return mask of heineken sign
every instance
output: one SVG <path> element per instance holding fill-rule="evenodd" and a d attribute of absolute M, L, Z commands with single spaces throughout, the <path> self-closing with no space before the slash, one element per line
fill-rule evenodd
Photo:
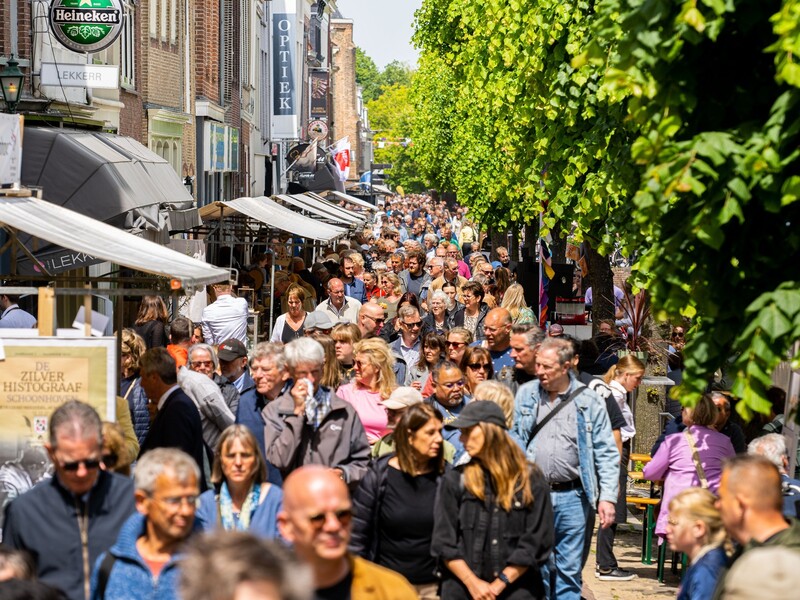
<path fill-rule="evenodd" d="M 52 31 L 55 36 L 64 46 L 76 52 L 95 52 L 105 49 L 114 42 L 122 30 L 124 11 L 121 0 L 52 0 L 49 14 L 49 18 Z"/>

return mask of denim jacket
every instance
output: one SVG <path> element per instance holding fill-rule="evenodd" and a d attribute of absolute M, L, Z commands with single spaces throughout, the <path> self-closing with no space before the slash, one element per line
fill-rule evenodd
<path fill-rule="evenodd" d="M 619 482 L 619 465 L 620 457 L 614 440 L 608 415 L 604 402 L 599 396 L 587 388 L 575 397 L 574 402 L 577 410 L 578 442 L 578 451 L 580 463 L 581 482 L 591 506 L 595 507 L 599 501 L 617 502 Z M 543 391 L 537 379 L 523 384 L 518 390 L 515 400 L 515 415 L 512 435 L 526 453 L 529 460 L 535 462 L 535 448 L 530 435 L 536 424 L 540 398 Z M 567 393 L 571 393 L 579 386 L 584 385 L 570 372 L 570 385 Z"/>

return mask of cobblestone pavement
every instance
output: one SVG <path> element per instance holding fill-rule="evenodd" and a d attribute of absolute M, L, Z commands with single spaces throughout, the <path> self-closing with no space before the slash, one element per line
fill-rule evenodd
<path fill-rule="evenodd" d="M 658 582 L 656 576 L 656 548 L 654 544 L 653 564 L 649 565 L 641 563 L 641 528 L 636 529 L 630 524 L 631 518 L 628 524 L 618 529 L 614 547 L 615 555 L 621 567 L 636 574 L 636 578 L 630 581 L 608 582 L 595 578 L 595 544 L 593 540 L 592 550 L 583 573 L 584 586 L 582 595 L 587 600 L 640 600 L 647 599 L 665 600 L 669 598 L 676 598 L 679 584 L 679 577 L 670 573 L 669 562 L 667 564 L 667 573 L 664 585 Z"/>

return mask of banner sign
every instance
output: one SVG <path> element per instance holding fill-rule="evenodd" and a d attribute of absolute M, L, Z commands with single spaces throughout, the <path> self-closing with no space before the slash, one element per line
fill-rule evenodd
<path fill-rule="evenodd" d="M 313 119 L 323 117 L 327 117 L 328 109 L 328 96 L 329 84 L 328 73 L 325 71 L 311 71 L 310 100 L 310 118 Z"/>
<path fill-rule="evenodd" d="M 52 0 L 49 13 L 49 19 L 52 32 L 60 43 L 72 51 L 84 53 L 101 51 L 114 43 L 122 31 L 124 15 L 124 8 L 121 0 Z"/>
<path fill-rule="evenodd" d="M 272 15 L 272 120 L 272 139 L 298 139 L 298 120 L 297 65 L 296 1 L 292 0 L 273 1 L 275 11 Z"/>
<path fill-rule="evenodd" d="M 66 64 L 47 63 L 43 62 L 41 68 L 41 84 L 46 85 L 103 89 L 117 89 L 119 85 L 119 67 L 114 65 Z"/>

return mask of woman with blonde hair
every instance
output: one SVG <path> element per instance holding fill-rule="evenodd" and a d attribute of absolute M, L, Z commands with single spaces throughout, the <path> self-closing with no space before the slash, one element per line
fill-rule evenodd
<path fill-rule="evenodd" d="M 144 340 L 132 329 L 122 329 L 120 349 L 120 389 L 119 394 L 127 402 L 138 444 L 142 444 L 150 428 L 150 412 L 148 406 L 148 398 L 141 384 L 140 369 L 140 359 L 147 349 Z"/>
<path fill-rule="evenodd" d="M 319 333 L 313 335 L 313 338 L 321 344 L 325 352 L 325 362 L 323 366 L 323 371 L 320 384 L 331 389 L 336 389 L 342 381 L 341 372 L 336 357 L 336 343 L 332 337 L 325 334 Z"/>
<path fill-rule="evenodd" d="M 275 323 L 270 341 L 287 343 L 304 335 L 304 325 L 307 312 L 304 308 L 304 303 L 307 296 L 306 290 L 302 287 L 296 284 L 291 284 L 286 291 L 287 305 L 288 311 L 278 316 Z"/>
<path fill-rule="evenodd" d="M 395 318 L 399 302 L 402 297 L 402 289 L 400 279 L 396 274 L 388 272 L 380 275 L 380 285 L 386 295 L 378 301 L 384 308 L 385 317 L 387 322 Z"/>
<path fill-rule="evenodd" d="M 500 406 L 491 401 L 471 401 L 450 425 L 461 430 L 461 441 L 470 457 L 469 463 L 444 475 L 434 510 L 435 521 L 431 551 L 447 568 L 443 575 L 441 600 L 504 597 L 518 599 L 545 598 L 545 589 L 540 567 L 546 563 L 554 544 L 553 515 L 549 489 L 538 467 L 528 462 L 524 453 L 508 434 L 506 416 Z"/>
<path fill-rule="evenodd" d="M 354 372 L 354 344 L 361 339 L 361 332 L 358 326 L 354 323 L 347 324 L 339 324 L 334 327 L 330 335 L 335 343 L 335 352 L 336 360 L 341 376 L 340 384 L 348 383 L 352 380 Z"/>
<path fill-rule="evenodd" d="M 355 373 L 353 381 L 339 387 L 336 393 L 341 398 L 353 406 L 361 421 L 367 435 L 368 442 L 372 445 L 380 439 L 387 429 L 388 420 L 383 401 L 387 399 L 397 386 L 396 377 L 393 370 L 395 360 L 386 342 L 379 338 L 369 338 L 354 343 L 355 362 Z"/>
<path fill-rule="evenodd" d="M 627 394 L 632 392 L 640 385 L 645 372 L 645 365 L 633 355 L 629 354 L 620 358 L 617 364 L 613 365 L 603 377 L 620 409 L 626 424 L 620 431 L 622 442 L 622 449 L 619 467 L 619 486 L 615 522 L 609 527 L 599 529 L 596 544 L 598 573 L 601 580 L 621 581 L 633 579 L 634 574 L 620 568 L 613 551 L 617 524 L 627 522 L 626 492 L 629 460 L 631 449 L 631 440 L 636 433 L 633 415 L 627 401 Z"/>
<path fill-rule="evenodd" d="M 726 535 L 720 512 L 716 505 L 716 497 L 706 489 L 698 488 L 691 488 L 678 493 L 669 504 L 669 518 L 666 530 L 666 538 L 671 550 L 685 553 L 690 564 L 682 579 L 677 600 L 703 600 L 712 597 L 718 580 L 728 562 L 723 545 Z"/>
<path fill-rule="evenodd" d="M 519 283 L 512 283 L 506 290 L 503 296 L 500 306 L 508 310 L 511 315 L 513 324 L 536 323 L 536 317 L 532 309 L 527 306 L 524 294 L 524 289 Z"/>
<path fill-rule="evenodd" d="M 473 401 L 490 401 L 499 405 L 503 411 L 506 418 L 506 423 L 507 429 L 511 430 L 513 425 L 514 409 L 514 395 L 508 386 L 498 381 L 492 380 L 480 382 L 473 391 Z"/>

